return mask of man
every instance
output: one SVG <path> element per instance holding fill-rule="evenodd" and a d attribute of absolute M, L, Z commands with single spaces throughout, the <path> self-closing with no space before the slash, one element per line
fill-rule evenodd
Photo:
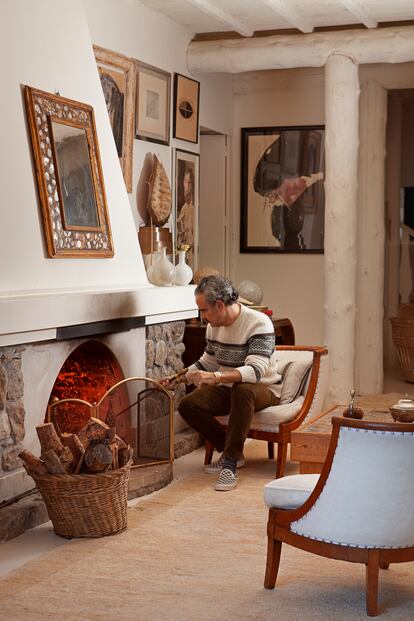
<path fill-rule="evenodd" d="M 206 333 L 206 348 L 200 359 L 189 367 L 184 380 L 198 388 L 183 398 L 179 406 L 179 413 L 189 425 L 203 435 L 222 455 L 218 460 L 205 468 L 207 473 L 220 473 L 214 489 L 220 491 L 232 490 L 237 484 L 237 467 L 244 465 L 243 448 L 254 412 L 278 403 L 280 399 L 273 393 L 274 385 L 281 378 L 277 372 L 274 348 L 275 339 L 273 325 L 266 315 L 238 303 L 238 293 L 228 279 L 218 276 L 209 276 L 201 280 L 195 291 L 195 297 L 202 319 L 208 322 Z M 227 434 L 214 417 L 228 414 Z"/>

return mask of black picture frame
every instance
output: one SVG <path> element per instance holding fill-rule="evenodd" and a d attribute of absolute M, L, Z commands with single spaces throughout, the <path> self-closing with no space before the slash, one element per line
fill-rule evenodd
<path fill-rule="evenodd" d="M 173 105 L 173 137 L 178 139 L 196 144 L 198 143 L 199 127 L 199 111 L 200 89 L 200 82 L 177 73 L 174 74 Z"/>
<path fill-rule="evenodd" d="M 241 129 L 241 194 L 240 253 L 311 253 L 322 254 L 324 250 L 324 222 L 325 200 L 324 193 L 325 159 L 324 144 L 326 128 L 322 125 L 308 126 L 255 127 Z"/>

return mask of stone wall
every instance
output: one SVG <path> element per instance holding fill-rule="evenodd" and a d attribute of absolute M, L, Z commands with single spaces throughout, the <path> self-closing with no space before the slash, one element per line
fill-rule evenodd
<path fill-rule="evenodd" d="M 23 346 L 0 348 L 0 476 L 21 468 L 21 463 L 17 456 L 22 449 L 22 443 L 25 433 L 24 425 L 25 413 L 23 402 L 24 383 L 22 369 L 22 358 Z"/>
<path fill-rule="evenodd" d="M 178 371 L 183 367 L 182 357 L 185 347 L 182 341 L 184 335 L 185 321 L 178 321 L 155 325 L 147 326 L 146 331 L 146 376 L 156 380 L 162 377 L 172 375 Z M 185 385 L 181 384 L 176 387 L 175 394 L 175 408 L 177 408 L 180 401 L 185 394 Z"/>

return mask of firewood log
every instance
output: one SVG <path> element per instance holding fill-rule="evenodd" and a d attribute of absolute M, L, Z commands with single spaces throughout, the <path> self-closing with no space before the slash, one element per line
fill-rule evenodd
<path fill-rule="evenodd" d="M 112 453 L 110 447 L 106 444 L 99 443 L 91 445 L 86 449 L 83 462 L 83 471 L 91 473 L 97 473 L 105 471 L 111 466 L 112 460 Z"/>
<path fill-rule="evenodd" d="M 118 444 L 118 450 L 127 448 L 127 445 L 122 438 L 119 437 L 121 436 L 116 435 L 116 439 Z"/>
<path fill-rule="evenodd" d="M 118 453 L 118 444 L 115 437 L 114 438 L 110 443 L 109 445 L 112 455 L 112 469 L 116 470 L 117 469 L 119 468 Z"/>
<path fill-rule="evenodd" d="M 58 454 L 63 450 L 63 446 L 54 426 L 53 423 L 47 423 L 36 426 L 37 434 L 40 442 L 41 448 L 41 453 L 45 453 L 50 450 L 54 450 Z"/>
<path fill-rule="evenodd" d="M 85 447 L 84 447 L 76 434 L 64 433 L 66 434 L 62 434 L 61 439 L 64 445 L 69 448 L 73 456 L 75 464 L 78 464 L 81 458 L 85 452 Z"/>
<path fill-rule="evenodd" d="M 131 446 L 126 447 L 118 450 L 118 456 L 119 466 L 120 468 L 124 466 L 132 459 L 133 455 L 133 450 Z"/>
<path fill-rule="evenodd" d="M 92 417 L 84 427 L 77 434 L 79 439 L 81 443 L 85 448 L 86 451 L 91 443 L 99 441 L 106 439 L 109 428 L 102 420 Z"/>
<path fill-rule="evenodd" d="M 42 475 L 47 474 L 48 470 L 43 462 L 29 451 L 27 450 L 23 450 L 17 455 L 24 463 L 24 465 L 29 475 Z"/>
<path fill-rule="evenodd" d="M 41 454 L 41 457 L 46 466 L 47 469 L 50 474 L 66 474 L 66 470 L 55 451 L 51 449 Z"/>

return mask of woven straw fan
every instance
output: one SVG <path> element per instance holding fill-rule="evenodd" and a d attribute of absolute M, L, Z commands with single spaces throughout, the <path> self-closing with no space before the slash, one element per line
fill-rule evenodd
<path fill-rule="evenodd" d="M 162 163 L 156 154 L 154 154 L 154 161 L 153 170 L 149 182 L 148 211 L 153 224 L 157 226 L 162 226 L 167 222 L 172 208 L 172 199 L 170 183 Z"/>

